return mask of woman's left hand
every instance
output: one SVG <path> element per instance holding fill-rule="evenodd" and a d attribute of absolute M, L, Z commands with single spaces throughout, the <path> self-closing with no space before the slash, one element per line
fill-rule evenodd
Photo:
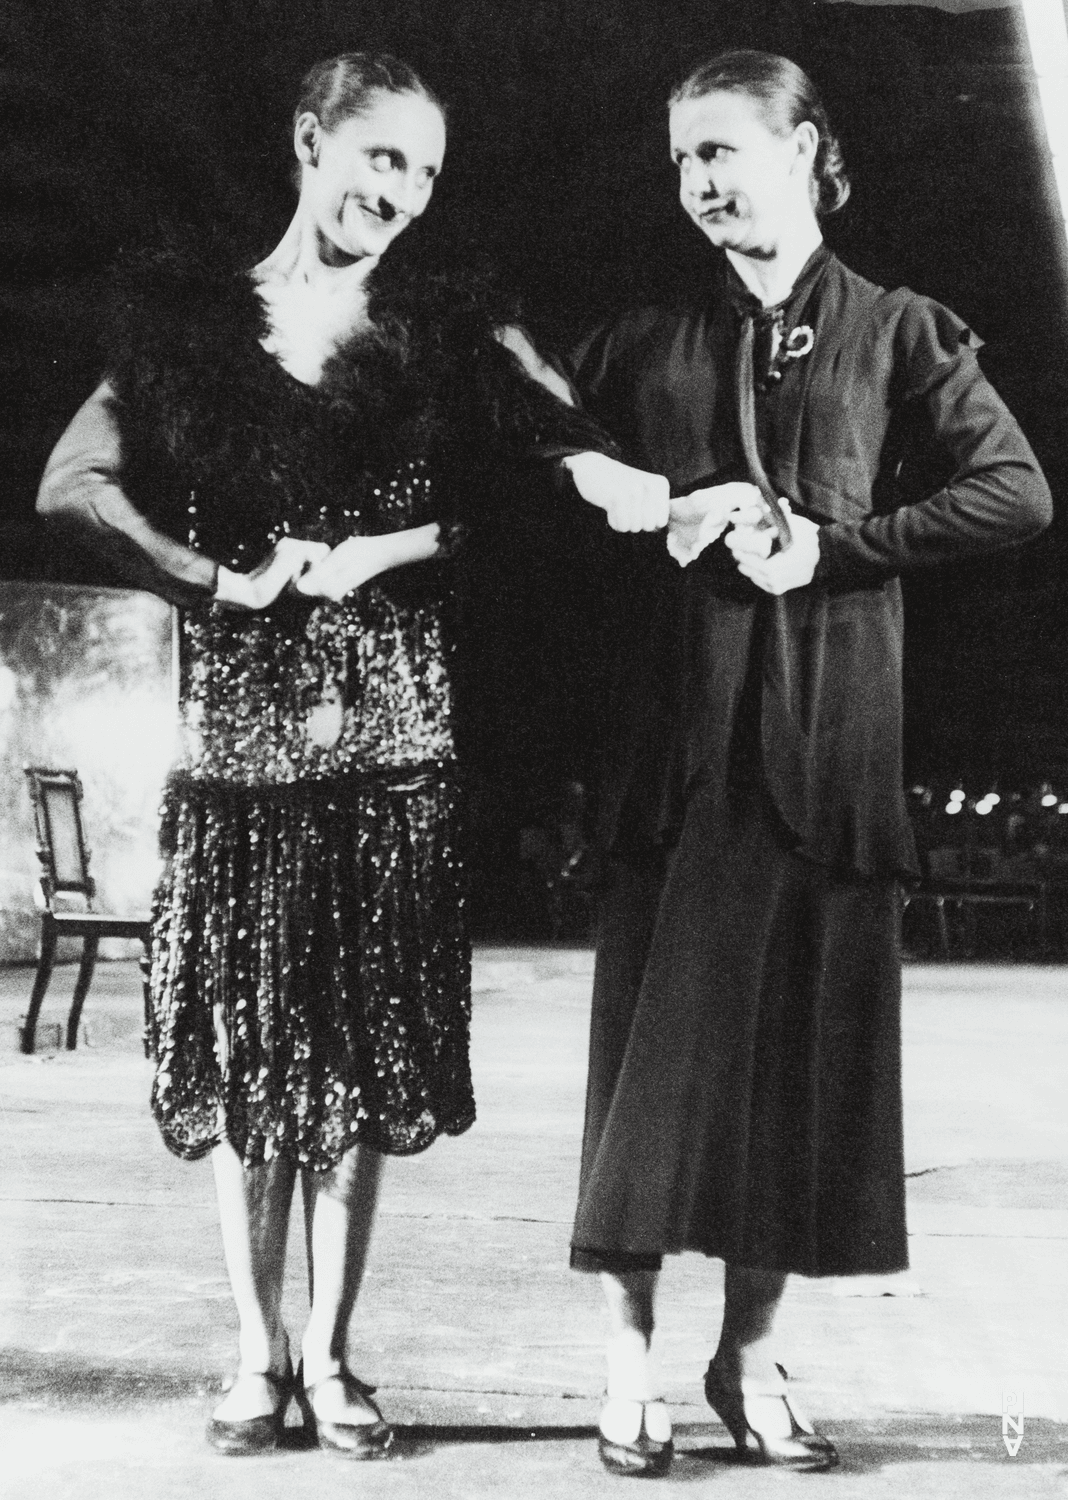
<path fill-rule="evenodd" d="M 790 519 L 792 545 L 772 556 L 771 551 L 776 535 L 775 530 L 764 525 L 738 525 L 726 535 L 725 544 L 734 556 L 740 572 L 762 590 L 773 595 L 779 595 L 811 583 L 820 555 L 818 526 L 804 517 L 793 515 L 787 501 L 783 499 L 782 504 Z"/>
<path fill-rule="evenodd" d="M 293 588 L 300 593 L 337 602 L 395 563 L 389 550 L 390 536 L 366 536 L 356 535 L 348 538 L 336 546 L 320 561 L 309 567 L 293 584 Z"/>

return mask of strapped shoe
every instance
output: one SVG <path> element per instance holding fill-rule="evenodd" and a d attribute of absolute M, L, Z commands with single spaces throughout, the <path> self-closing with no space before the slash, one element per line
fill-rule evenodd
<path fill-rule="evenodd" d="M 317 1434 L 320 1447 L 355 1460 L 370 1460 L 386 1456 L 394 1440 L 394 1430 L 382 1417 L 377 1405 L 370 1399 L 376 1389 L 361 1381 L 344 1367 L 307 1387 L 303 1387 L 305 1421 L 310 1423 Z M 341 1382 L 347 1399 L 356 1394 L 375 1414 L 376 1420 L 366 1423 L 346 1423 L 323 1420 L 314 1410 L 314 1396 L 332 1382 Z"/>
<path fill-rule="evenodd" d="M 267 1370 L 236 1378 L 234 1384 L 243 1379 L 259 1378 L 267 1382 L 278 1395 L 278 1404 L 272 1412 L 241 1420 L 210 1418 L 206 1428 L 206 1436 L 209 1444 L 219 1452 L 231 1456 L 255 1455 L 272 1451 L 278 1447 L 283 1435 L 286 1411 L 291 1397 L 294 1393 L 294 1378 L 291 1365 L 283 1376 Z"/>
<path fill-rule="evenodd" d="M 815 1430 L 791 1400 L 784 1380 L 779 1386 L 743 1381 L 741 1391 L 731 1390 L 724 1385 L 714 1365 L 710 1362 L 704 1382 L 706 1400 L 731 1435 L 739 1452 L 749 1462 L 808 1471 L 828 1470 L 840 1461 L 834 1445 Z M 757 1424 L 760 1404 L 778 1400 L 785 1407 L 790 1427 L 789 1434 L 763 1431 Z"/>

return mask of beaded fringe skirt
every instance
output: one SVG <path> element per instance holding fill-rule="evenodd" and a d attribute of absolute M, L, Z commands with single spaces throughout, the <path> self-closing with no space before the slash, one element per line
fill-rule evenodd
<path fill-rule="evenodd" d="M 285 1153 L 314 1170 L 328 1170 L 357 1142 L 394 1155 L 420 1153 L 441 1133 L 460 1134 L 475 1116 L 469 1061 L 470 963 L 457 832 L 459 791 L 448 767 L 425 769 L 248 788 L 179 775 L 171 779 L 165 799 L 162 844 L 169 863 L 155 898 L 149 1039 L 156 1065 L 151 1104 L 167 1147 L 182 1158 L 197 1159 L 227 1138 L 248 1167 Z"/>

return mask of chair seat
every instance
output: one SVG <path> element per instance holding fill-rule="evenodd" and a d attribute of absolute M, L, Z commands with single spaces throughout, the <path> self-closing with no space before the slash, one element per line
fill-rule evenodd
<path fill-rule="evenodd" d="M 43 922 L 53 925 L 60 933 L 65 930 L 75 936 L 87 935 L 143 938 L 147 935 L 151 926 L 151 917 L 148 913 L 126 916 L 87 912 L 54 911 L 42 913 Z"/>

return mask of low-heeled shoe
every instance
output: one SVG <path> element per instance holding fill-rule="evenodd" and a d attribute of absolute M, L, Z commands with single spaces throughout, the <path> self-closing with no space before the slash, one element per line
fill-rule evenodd
<path fill-rule="evenodd" d="M 255 1455 L 272 1451 L 278 1447 L 284 1431 L 285 1415 L 293 1389 L 293 1374 L 291 1368 L 286 1375 L 278 1375 L 270 1371 L 256 1372 L 276 1390 L 279 1399 L 277 1408 L 273 1412 L 242 1420 L 230 1420 L 211 1417 L 207 1423 L 206 1436 L 209 1443 L 216 1451 L 231 1456 Z"/>
<path fill-rule="evenodd" d="M 624 1443 L 608 1438 L 603 1432 L 599 1432 L 598 1443 L 599 1456 L 605 1468 L 613 1474 L 630 1477 L 660 1477 L 668 1473 L 674 1453 L 673 1440 L 659 1441 L 651 1438 L 647 1431 L 646 1408 L 655 1402 L 634 1402 L 642 1408 L 638 1434 L 632 1443 Z"/>
<path fill-rule="evenodd" d="M 383 1419 L 375 1402 L 371 1399 L 376 1389 L 361 1381 L 345 1368 L 303 1389 L 305 1419 L 313 1424 L 320 1447 L 355 1460 L 370 1460 L 386 1457 L 394 1440 L 394 1429 Z M 313 1401 L 315 1393 L 332 1380 L 340 1380 L 346 1389 L 346 1393 L 355 1392 L 376 1412 L 377 1420 L 371 1423 L 337 1423 L 320 1419 L 314 1410 Z"/>

